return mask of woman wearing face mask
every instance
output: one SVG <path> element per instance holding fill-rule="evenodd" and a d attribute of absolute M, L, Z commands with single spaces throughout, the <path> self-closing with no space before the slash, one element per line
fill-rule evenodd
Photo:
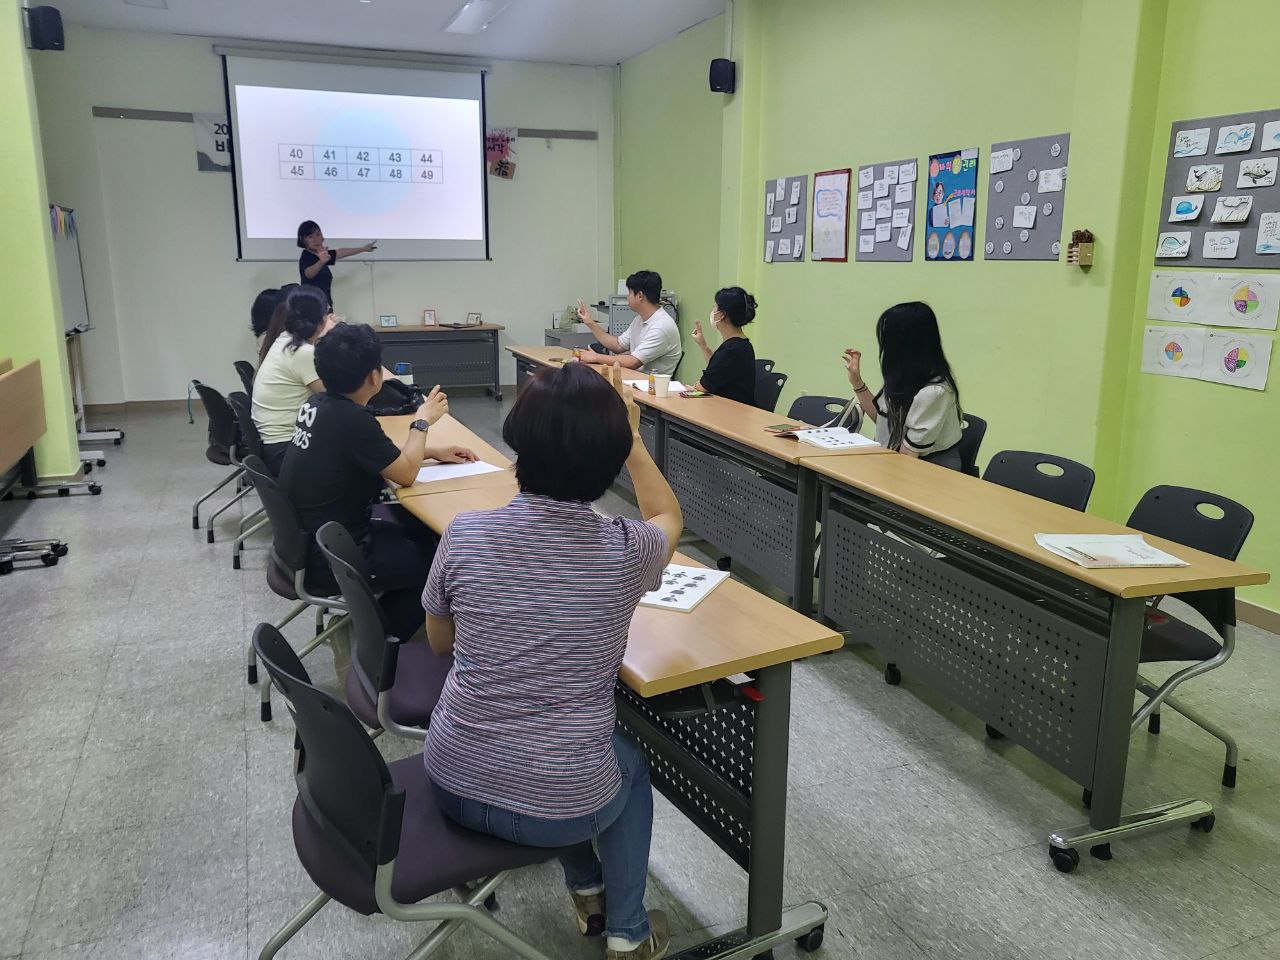
<path fill-rule="evenodd" d="M 755 318 L 757 301 L 742 288 L 735 286 L 719 290 L 715 296 L 715 307 L 711 315 L 711 323 L 723 341 L 714 352 L 708 346 L 699 321 L 695 322 L 692 336 L 708 364 L 694 389 L 755 406 L 756 370 L 754 348 L 742 329 Z"/>

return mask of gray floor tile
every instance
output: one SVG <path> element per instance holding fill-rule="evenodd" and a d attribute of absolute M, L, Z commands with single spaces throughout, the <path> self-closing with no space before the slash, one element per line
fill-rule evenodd
<path fill-rule="evenodd" d="M 10 842 L 7 836 L 0 843 L 0 955 L 16 954 L 21 952 L 41 880 L 45 873 L 52 847 L 51 838 L 30 844 Z"/>
<path fill-rule="evenodd" d="M 245 830 L 243 821 L 189 819 L 155 826 L 79 835 L 56 841 L 28 929 L 25 950 L 36 951 L 96 940 L 128 939 L 140 935 L 147 927 L 232 914 L 246 904 Z"/>
<path fill-rule="evenodd" d="M 379 915 L 365 917 L 331 901 L 276 955 L 281 960 L 349 960 L 353 958 L 398 957 L 407 955 L 432 929 L 430 925 L 399 923 Z M 281 899 L 264 902 L 251 902 L 249 910 L 249 956 L 255 957 L 269 938 L 309 900 L 310 896 L 297 899 Z M 466 933 L 459 933 L 435 956 L 442 960 L 468 960 L 472 955 Z"/>
<path fill-rule="evenodd" d="M 24 960 L 243 960 L 246 956 L 246 908 L 239 906 L 220 915 L 191 917 L 180 912 L 170 917 L 153 920 L 130 929 L 126 934 L 47 950 L 27 951 L 22 956 Z"/>
<path fill-rule="evenodd" d="M 894 920 L 890 910 L 863 891 L 851 891 L 837 895 L 819 898 L 829 910 L 820 957 L 830 957 L 839 960 L 865 960 L 870 957 L 879 960 L 926 960 L 927 955 Z M 806 956 L 798 951 L 796 956 Z"/>
<path fill-rule="evenodd" d="M 25 846 L 47 843 L 55 833 L 67 802 L 78 763 L 75 759 L 24 764 L 12 767 L 0 762 L 0 780 L 5 784 L 0 796 L 0 821 L 3 825 L 3 844 Z"/>
<path fill-rule="evenodd" d="M 1280 955 L 1280 929 L 1268 934 L 1261 936 L 1214 954 L 1205 960 L 1273 960 Z"/>

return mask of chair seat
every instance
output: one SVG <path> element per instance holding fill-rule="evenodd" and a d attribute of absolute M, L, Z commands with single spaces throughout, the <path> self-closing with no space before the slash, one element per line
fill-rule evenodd
<path fill-rule="evenodd" d="M 273 560 L 269 560 L 267 568 L 267 579 L 270 589 L 279 596 L 295 601 L 299 599 L 295 590 L 293 578 Z"/>
<path fill-rule="evenodd" d="M 558 850 L 520 846 L 465 829 L 448 820 L 439 809 L 421 755 L 416 754 L 388 765 L 395 786 L 405 792 L 403 826 L 392 891 L 396 901 L 412 904 L 452 888 L 499 872 L 548 861 Z M 364 878 L 345 851 L 334 844 L 310 816 L 299 797 L 293 808 L 293 837 L 301 864 L 319 888 L 337 901 L 362 914 L 378 913 L 372 878 Z"/>
<path fill-rule="evenodd" d="M 230 466 L 232 462 L 230 456 L 228 448 L 222 446 L 218 444 L 210 444 L 206 450 L 206 458 L 212 463 L 223 466 Z"/>
<path fill-rule="evenodd" d="M 453 662 L 452 656 L 438 656 L 425 641 L 400 645 L 396 670 L 396 681 L 390 692 L 390 711 L 392 719 L 404 726 L 427 727 Z M 381 724 L 377 716 L 376 702 L 368 695 L 354 664 L 347 674 L 345 690 L 347 701 L 353 713 L 368 727 L 379 728 Z"/>
<path fill-rule="evenodd" d="M 1142 663 L 1180 661 L 1203 661 L 1217 655 L 1222 648 L 1221 643 L 1209 634 L 1181 620 L 1158 610 L 1148 610 L 1146 617 L 1146 625 L 1142 641 L 1140 659 Z"/>

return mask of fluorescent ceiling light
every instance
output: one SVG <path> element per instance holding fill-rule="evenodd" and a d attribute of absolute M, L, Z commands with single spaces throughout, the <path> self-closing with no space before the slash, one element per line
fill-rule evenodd
<path fill-rule="evenodd" d="M 167 0 L 123 0 L 124 5 L 161 9 L 168 9 L 168 4 Z"/>
<path fill-rule="evenodd" d="M 468 34 L 478 34 L 489 26 L 510 4 L 512 0 L 468 0 L 457 12 L 445 27 L 445 32 Z"/>

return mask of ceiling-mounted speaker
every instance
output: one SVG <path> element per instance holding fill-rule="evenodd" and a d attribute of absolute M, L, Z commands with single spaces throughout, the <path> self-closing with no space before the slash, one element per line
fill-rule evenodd
<path fill-rule="evenodd" d="M 734 61 L 722 58 L 716 58 L 711 61 L 709 75 L 709 84 L 711 92 L 733 93 L 735 89 L 735 71 L 736 65 Z"/>
<path fill-rule="evenodd" d="M 61 15 L 57 8 L 50 6 L 37 6 L 25 9 L 28 39 L 28 48 L 36 50 L 51 50 L 60 51 L 65 48 L 64 33 Z"/>

